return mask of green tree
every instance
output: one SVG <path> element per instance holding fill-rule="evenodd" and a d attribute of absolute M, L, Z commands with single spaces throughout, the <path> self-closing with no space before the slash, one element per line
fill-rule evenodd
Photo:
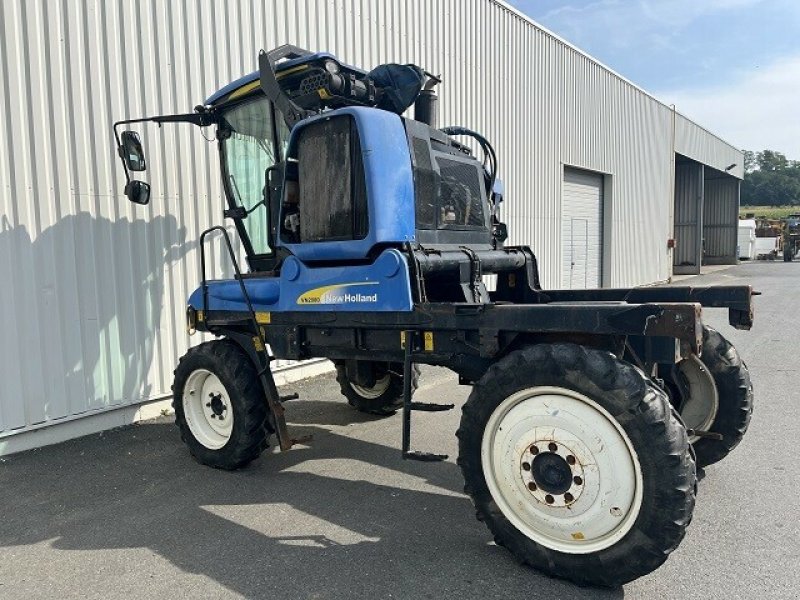
<path fill-rule="evenodd" d="M 747 150 L 743 150 L 744 158 L 744 170 L 745 174 L 751 173 L 758 168 L 757 153 L 753 151 Z"/>
<path fill-rule="evenodd" d="M 782 171 L 789 167 L 789 162 L 784 154 L 771 150 L 764 150 L 758 153 L 756 159 L 760 170 L 765 171 Z"/>
<path fill-rule="evenodd" d="M 766 149 L 759 152 L 744 151 L 744 164 L 745 174 L 741 190 L 741 201 L 742 205 L 761 206 L 775 206 L 800 205 L 800 161 L 790 160 L 782 153 Z"/>

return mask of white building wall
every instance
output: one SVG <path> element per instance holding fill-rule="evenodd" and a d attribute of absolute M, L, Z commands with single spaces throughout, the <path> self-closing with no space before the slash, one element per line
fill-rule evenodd
<path fill-rule="evenodd" d="M 514 243 L 528 243 L 537 252 L 545 286 L 559 283 L 561 190 L 565 164 L 607 174 L 605 285 L 635 285 L 668 279 L 672 261 L 665 242 L 671 235 L 673 150 L 722 168 L 742 155 L 613 73 L 500 2 L 492 0 L 295 0 L 219 2 L 215 0 L 3 0 L 0 4 L 0 124 L 7 138 L 0 160 L 0 332 L 0 454 L 5 436 L 169 395 L 173 365 L 190 343 L 183 326 L 185 300 L 199 280 L 197 237 L 203 229 L 220 221 L 222 204 L 214 144 L 189 125 L 149 129 L 145 137 L 154 194 L 149 207 L 133 207 L 123 198 L 123 175 L 115 154 L 111 124 L 119 118 L 190 110 L 214 90 L 257 67 L 257 51 L 286 43 L 331 51 L 347 62 L 368 67 L 389 61 L 414 62 L 442 75 L 441 124 L 461 124 L 483 132 L 496 146 L 508 195 L 503 210 Z M 218 252 L 212 258 L 220 274 L 225 264 Z"/>
<path fill-rule="evenodd" d="M 712 133 L 679 113 L 675 114 L 675 151 L 706 165 L 740 179 L 744 177 L 743 155 L 741 151 L 728 144 Z"/>

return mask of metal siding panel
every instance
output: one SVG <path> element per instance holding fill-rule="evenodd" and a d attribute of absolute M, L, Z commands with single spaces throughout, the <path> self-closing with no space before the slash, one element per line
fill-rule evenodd
<path fill-rule="evenodd" d="M 675 207 L 674 214 L 675 226 L 674 235 L 676 242 L 676 247 L 673 254 L 674 266 L 699 266 L 699 243 L 698 236 L 699 228 L 703 226 L 701 220 L 702 215 L 699 211 L 702 193 L 702 170 L 700 165 L 691 163 L 676 165 L 675 186 Z"/>
<path fill-rule="evenodd" d="M 735 263 L 738 231 L 739 181 L 731 177 L 722 178 L 711 176 L 705 180 L 705 192 L 703 222 L 703 233 L 705 244 L 704 259 L 710 262 L 716 262 L 722 260 Z"/>
<path fill-rule="evenodd" d="M 57 2 L 10 0 L 0 3 L 0 117 L 15 152 L 0 153 L 0 275 L 15 284 L 0 291 L 3 304 L 0 373 L 6 383 L 0 395 L 0 434 L 69 416 L 168 395 L 173 365 L 190 343 L 182 325 L 185 299 L 198 280 L 198 232 L 219 221 L 223 202 L 215 147 L 189 126 L 141 129 L 150 157 L 153 198 L 150 207 L 132 207 L 125 200 L 109 124 L 116 118 L 190 109 L 214 90 L 256 67 L 256 50 L 292 42 L 330 50 L 346 61 L 370 67 L 382 61 L 417 62 L 444 77 L 440 100 L 442 124 L 461 124 L 484 132 L 495 144 L 508 195 L 500 215 L 508 221 L 512 243 L 529 243 L 539 255 L 544 285 L 558 286 L 561 267 L 561 188 L 564 163 L 611 174 L 613 219 L 606 224 L 609 285 L 630 285 L 665 280 L 670 274 L 664 242 L 669 235 L 672 111 L 505 5 L 491 0 L 438 0 L 422 3 L 402 3 L 391 0 L 241 0 L 224 4 L 211 0 L 113 2 L 82 0 Z M 684 155 L 703 157 L 718 168 L 741 161 L 741 154 L 677 115 L 676 146 Z M 210 264 L 219 277 L 231 271 L 217 241 L 209 249 Z"/>
<path fill-rule="evenodd" d="M 675 148 L 676 152 L 721 171 L 732 165 L 735 165 L 727 172 L 731 175 L 742 180 L 744 175 L 743 152 L 724 141 L 695 122 L 676 112 L 675 117 Z"/>

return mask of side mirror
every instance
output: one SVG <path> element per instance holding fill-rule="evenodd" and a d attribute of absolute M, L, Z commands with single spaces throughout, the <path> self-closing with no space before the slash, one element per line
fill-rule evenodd
<path fill-rule="evenodd" d="M 496 222 L 492 224 L 492 237 L 500 243 L 504 243 L 508 238 L 508 230 L 506 224 L 500 222 Z"/>
<path fill-rule="evenodd" d="M 146 162 L 140 138 L 137 132 L 133 131 L 125 131 L 121 133 L 121 141 L 118 150 L 119 154 L 129 171 L 139 172 L 146 170 Z"/>
<path fill-rule="evenodd" d="M 132 202 L 141 205 L 148 205 L 150 198 L 150 184 L 136 180 L 131 180 L 126 184 L 124 192 L 127 198 Z"/>
<path fill-rule="evenodd" d="M 493 186 L 492 193 L 493 205 L 498 206 L 503 201 L 504 197 L 504 185 L 501 179 L 496 179 Z"/>

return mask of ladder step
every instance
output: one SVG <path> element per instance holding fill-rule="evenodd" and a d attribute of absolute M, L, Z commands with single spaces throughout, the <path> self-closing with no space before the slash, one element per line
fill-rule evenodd
<path fill-rule="evenodd" d="M 411 402 L 409 406 L 410 410 L 424 411 L 431 412 L 447 411 L 453 409 L 455 405 L 453 404 L 439 404 L 433 403 L 415 402 Z"/>
<path fill-rule="evenodd" d="M 408 451 L 403 453 L 403 459 L 412 460 L 423 462 L 440 462 L 447 459 L 449 455 L 443 454 L 436 454 L 417 451 Z"/>

